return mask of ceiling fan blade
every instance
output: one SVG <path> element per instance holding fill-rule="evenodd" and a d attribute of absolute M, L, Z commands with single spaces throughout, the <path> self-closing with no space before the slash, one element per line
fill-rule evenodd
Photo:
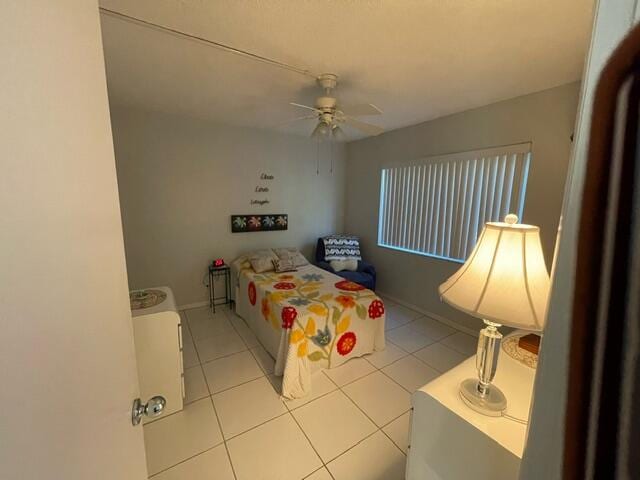
<path fill-rule="evenodd" d="M 350 117 L 344 117 L 344 122 L 345 124 L 357 129 L 364 133 L 374 136 L 378 135 L 384 132 L 384 128 L 375 125 L 360 121 Z"/>
<path fill-rule="evenodd" d="M 305 105 L 299 104 L 294 102 L 290 102 L 290 105 L 298 107 L 303 108 L 317 112 L 321 112 L 322 111 L 314 107 L 312 107 Z"/>
<path fill-rule="evenodd" d="M 383 113 L 379 108 L 374 105 L 369 103 L 370 104 L 344 105 L 339 105 L 338 109 L 343 112 L 344 115 L 351 116 L 360 116 L 379 115 Z"/>
<path fill-rule="evenodd" d="M 309 115 L 298 117 L 281 122 L 277 124 L 276 123 L 276 127 L 284 126 L 295 122 L 300 121 L 312 119 L 316 119 L 318 118 L 316 114 L 313 114 Z"/>

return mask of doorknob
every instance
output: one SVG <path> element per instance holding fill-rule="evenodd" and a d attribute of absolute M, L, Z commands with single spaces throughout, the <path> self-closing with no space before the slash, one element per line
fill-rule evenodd
<path fill-rule="evenodd" d="M 149 417 L 155 417 L 161 415 L 166 405 L 166 401 L 164 397 L 160 396 L 153 396 L 146 404 L 142 404 L 140 398 L 136 398 L 133 403 L 131 420 L 134 427 L 140 423 L 143 414 Z"/>

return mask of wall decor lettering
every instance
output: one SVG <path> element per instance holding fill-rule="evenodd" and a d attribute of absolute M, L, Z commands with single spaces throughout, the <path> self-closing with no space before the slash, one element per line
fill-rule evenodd
<path fill-rule="evenodd" d="M 251 200 L 250 201 L 250 205 L 258 205 L 262 206 L 270 203 L 270 201 L 266 199 L 260 200 L 253 199 Z"/>
<path fill-rule="evenodd" d="M 263 173 L 261 173 L 260 178 L 262 180 L 273 180 L 274 178 L 274 176 L 269 174 Z"/>
<path fill-rule="evenodd" d="M 255 188 L 255 192 L 259 192 L 258 193 L 262 192 L 264 193 L 269 192 L 269 188 L 267 187 L 256 186 Z"/>
<path fill-rule="evenodd" d="M 233 233 L 268 231 L 273 231 L 288 230 L 288 214 L 269 214 L 259 215 L 247 214 L 245 215 L 231 215 L 231 228 Z"/>

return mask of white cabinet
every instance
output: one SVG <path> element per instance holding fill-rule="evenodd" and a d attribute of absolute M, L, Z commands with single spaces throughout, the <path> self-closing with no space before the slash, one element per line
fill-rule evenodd
<path fill-rule="evenodd" d="M 166 406 L 162 417 L 183 409 L 184 387 L 184 377 L 182 353 L 182 330 L 181 319 L 176 310 L 175 301 L 171 290 L 167 287 L 160 287 L 153 290 L 160 290 L 166 293 L 166 298 L 157 306 L 132 311 L 132 317 L 137 364 L 140 388 L 140 397 L 144 403 L 153 396 L 160 395 L 166 399 Z M 147 417 L 144 417 L 144 421 L 153 421 Z"/>
<path fill-rule="evenodd" d="M 517 480 L 526 437 L 527 426 L 505 417 L 488 417 L 471 410 L 459 397 L 459 383 L 467 378 L 476 378 L 475 355 L 415 392 L 412 397 L 413 408 L 406 480 L 467 480 L 471 478 L 478 480 Z M 505 393 L 508 402 L 507 413 L 520 419 L 528 420 L 535 370 L 521 364 L 501 351 L 496 376 L 494 383 Z"/>

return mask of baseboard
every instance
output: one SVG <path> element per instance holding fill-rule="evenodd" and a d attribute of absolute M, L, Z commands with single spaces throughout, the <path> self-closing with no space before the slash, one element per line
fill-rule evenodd
<path fill-rule="evenodd" d="M 178 306 L 177 308 L 179 311 L 184 310 L 190 309 L 197 308 L 210 305 L 208 299 L 207 301 L 203 301 L 182 305 Z"/>
<path fill-rule="evenodd" d="M 451 320 L 429 311 L 379 290 L 375 292 L 391 300 L 392 301 L 410 309 L 423 314 L 441 322 L 451 327 L 478 338 L 479 335 L 477 330 L 471 329 Z"/>

